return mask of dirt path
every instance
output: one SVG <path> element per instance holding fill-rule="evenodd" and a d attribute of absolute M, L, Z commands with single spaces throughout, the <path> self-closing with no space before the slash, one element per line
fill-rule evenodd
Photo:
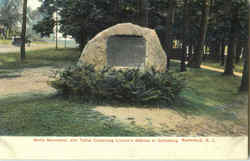
<path fill-rule="evenodd" d="M 201 68 L 206 69 L 212 71 L 214 71 L 222 73 L 224 72 L 224 69 L 221 69 L 208 66 L 204 65 L 201 65 Z M 242 77 L 242 73 L 236 72 L 234 72 L 234 75 L 237 76 Z M 179 63 L 182 61 L 178 60 L 170 60 L 174 62 L 179 62 Z"/>
<path fill-rule="evenodd" d="M 202 65 L 201 64 L 201 68 L 206 69 L 213 71 L 219 72 L 223 73 L 225 71 L 222 69 L 220 69 L 208 66 Z M 236 72 L 234 72 L 234 75 L 237 76 L 242 77 L 242 73 Z"/>
<path fill-rule="evenodd" d="M 237 136 L 248 135 L 248 127 L 247 123 L 248 119 L 247 111 L 248 103 L 248 97 L 243 98 L 237 98 L 236 101 L 240 101 L 244 102 L 244 107 L 236 112 L 234 112 L 235 116 L 241 123 L 241 125 L 237 124 L 231 120 L 227 120 L 219 121 L 209 116 L 185 116 L 181 115 L 174 110 L 166 108 L 167 109 L 143 108 L 129 107 L 122 107 L 100 106 L 95 110 L 107 116 L 115 118 L 120 121 L 127 124 L 134 124 L 138 126 L 151 129 L 156 132 L 164 135 L 166 133 L 172 136 Z M 202 65 L 201 68 L 209 70 L 223 73 L 225 70 Z M 242 73 L 234 72 L 235 76 L 242 76 Z M 234 106 L 233 104 L 229 106 Z"/>
<path fill-rule="evenodd" d="M 138 126 L 151 129 L 156 132 L 163 135 L 176 136 L 232 136 L 247 135 L 247 125 L 243 125 L 235 124 L 233 121 L 229 120 L 218 121 L 211 117 L 207 116 L 197 116 L 181 115 L 174 110 L 166 108 L 162 109 L 139 108 L 133 107 L 120 107 L 102 106 L 98 106 L 95 110 L 107 116 L 112 117 L 126 124 L 134 124 Z M 53 78 L 49 77 L 52 76 L 54 71 L 59 70 L 52 67 L 41 67 L 39 68 L 27 68 L 17 72 L 18 77 L 8 78 L 0 78 L 0 98 L 7 98 L 10 96 L 22 95 L 25 93 L 30 93 L 32 98 L 35 94 L 44 93 L 48 95 L 57 92 L 46 83 Z M 236 113 L 236 117 L 242 120 L 243 123 L 247 122 L 247 110 L 243 109 Z M 202 67 L 211 70 L 219 71 L 219 69 L 213 69 L 209 67 L 204 66 Z M 241 102 L 249 99 L 246 98 L 242 98 Z M 247 103 L 243 106 L 247 107 Z"/>
<path fill-rule="evenodd" d="M 16 72 L 16 77 L 4 78 L 0 78 L 0 97 L 3 96 L 12 96 L 24 93 L 37 93 L 44 92 L 49 94 L 55 92 L 55 90 L 48 85 L 47 82 L 51 79 L 50 77 L 56 69 L 52 67 L 41 67 L 39 68 L 34 68 L 30 69 L 28 68 L 24 69 L 21 71 Z"/>
<path fill-rule="evenodd" d="M 52 72 L 57 70 L 58 69 L 51 67 L 42 67 L 38 68 L 27 68 L 14 74 L 17 74 L 17 77 L 9 78 L 1 78 L 0 76 L 0 96 L 12 95 L 24 93 L 33 92 L 49 92 L 47 93 L 55 92 L 55 90 L 48 85 L 47 82 L 48 82 L 50 78 L 49 77 L 54 73 Z M 209 70 L 219 72 L 223 72 L 223 70 L 207 66 L 202 65 L 201 67 Z M 235 72 L 236 77 L 237 76 L 242 76 L 242 74 L 240 73 Z M 33 50 L 34 48 L 34 51 L 36 47 L 35 47 L 31 49 Z"/>
<path fill-rule="evenodd" d="M 107 116 L 112 117 L 126 124 L 134 124 L 143 128 L 150 129 L 162 135 L 177 136 L 242 136 L 247 135 L 247 125 L 243 126 L 236 124 L 231 120 L 227 120 L 219 121 L 215 119 L 208 116 L 192 116 L 188 115 L 184 116 L 171 109 L 167 108 L 163 109 L 151 108 L 122 107 L 100 106 L 95 110 Z M 246 122 L 248 121 L 244 120 Z"/>

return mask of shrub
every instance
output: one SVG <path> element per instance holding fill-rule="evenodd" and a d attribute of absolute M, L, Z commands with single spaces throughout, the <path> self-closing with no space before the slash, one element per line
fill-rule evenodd
<path fill-rule="evenodd" d="M 85 101 L 93 100 L 98 101 L 118 101 L 122 103 L 157 104 L 161 103 L 168 104 L 173 103 L 178 95 L 185 86 L 185 82 L 182 76 L 178 74 L 170 73 L 165 73 L 157 72 L 153 69 L 143 72 L 138 69 L 115 70 L 109 67 L 105 67 L 102 71 L 96 71 L 93 65 L 86 65 L 82 67 L 74 66 L 70 67 L 63 71 L 59 73 L 59 77 L 54 81 L 50 82 L 51 86 L 55 88 L 60 91 L 63 95 L 68 96 L 79 96 Z"/>

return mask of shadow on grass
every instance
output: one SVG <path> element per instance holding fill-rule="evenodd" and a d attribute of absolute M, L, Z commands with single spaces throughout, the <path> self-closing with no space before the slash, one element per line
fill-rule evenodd
<path fill-rule="evenodd" d="M 30 102 L 39 100 L 46 99 L 50 98 L 51 99 L 59 97 L 58 94 L 54 93 L 50 93 L 39 91 L 35 92 L 26 92 L 18 94 L 12 94 L 0 96 L 0 105 L 2 106 L 8 104 L 16 104 Z"/>
<path fill-rule="evenodd" d="M 237 120 L 237 118 L 235 114 L 229 111 L 225 110 L 225 105 L 208 105 L 204 102 L 208 102 L 206 100 L 202 99 L 202 97 L 195 96 L 197 97 L 195 98 L 190 99 L 189 97 L 180 97 L 180 99 L 174 104 L 173 109 L 175 109 L 178 113 L 184 117 L 187 116 L 208 116 L 217 120 L 223 121 L 226 120 Z"/>
<path fill-rule="evenodd" d="M 153 131 L 138 127 L 134 125 L 126 124 L 121 123 L 120 121 L 113 118 L 108 117 L 94 110 L 95 106 L 66 100 L 61 97 L 57 95 L 45 96 L 47 95 L 41 96 L 34 97 L 10 97 L 1 99 L 0 107 L 0 135 L 5 136 L 155 136 L 158 134 Z"/>
<path fill-rule="evenodd" d="M 16 78 L 21 76 L 21 75 L 18 70 L 0 70 L 0 79 L 5 78 Z"/>
<path fill-rule="evenodd" d="M 240 86 L 241 79 L 240 77 L 224 76 L 223 73 L 209 70 L 207 69 L 203 69 L 187 68 L 187 70 L 184 74 L 187 81 L 187 87 L 181 94 L 180 98 L 178 98 L 175 104 L 171 106 L 182 115 L 193 115 L 197 116 L 202 115 L 207 115 L 218 120 L 235 120 L 237 119 L 233 111 L 235 110 L 229 110 L 228 106 L 229 108 L 233 104 L 237 106 L 237 108 L 244 104 L 239 103 L 239 101 L 236 105 L 237 99 L 235 99 L 241 95 L 238 90 Z M 175 72 L 180 72 L 180 62 L 172 61 L 170 65 L 170 71 Z"/>
<path fill-rule="evenodd" d="M 196 93 L 190 89 L 185 89 L 182 93 L 173 104 L 140 104 L 136 104 L 122 103 L 118 101 L 112 100 L 102 100 L 102 101 L 94 99 L 91 99 L 91 101 L 85 101 L 77 96 L 71 96 L 69 97 L 61 96 L 63 99 L 68 100 L 71 102 L 75 102 L 81 104 L 87 104 L 94 107 L 99 106 L 105 107 L 120 108 L 128 108 L 149 109 L 169 109 L 174 110 L 179 113 L 179 114 L 185 118 L 188 116 L 208 116 L 217 120 L 223 121 L 224 120 L 232 120 L 237 121 L 237 117 L 232 112 L 227 110 L 226 104 L 218 102 L 214 102 L 209 98 L 204 98 L 203 96 Z"/>

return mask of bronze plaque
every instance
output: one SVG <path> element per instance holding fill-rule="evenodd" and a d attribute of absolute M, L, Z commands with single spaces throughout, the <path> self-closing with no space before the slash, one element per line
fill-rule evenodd
<path fill-rule="evenodd" d="M 142 66 L 145 62 L 146 50 L 146 42 L 144 38 L 139 36 L 119 35 L 115 36 L 113 36 L 108 39 L 107 46 L 107 61 L 109 66 L 113 66 L 130 67 L 138 67 Z"/>

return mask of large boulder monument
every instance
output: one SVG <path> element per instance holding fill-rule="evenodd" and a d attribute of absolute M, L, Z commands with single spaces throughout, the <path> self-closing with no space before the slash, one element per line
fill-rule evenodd
<path fill-rule="evenodd" d="M 167 60 L 167 56 L 162 47 L 159 39 L 155 31 L 151 29 L 143 27 L 130 23 L 122 23 L 111 27 L 103 31 L 98 34 L 91 40 L 87 43 L 85 47 L 79 60 L 78 65 L 81 66 L 84 64 L 92 64 L 96 66 L 96 70 L 100 70 L 106 66 L 111 66 L 117 68 L 132 68 L 149 69 L 153 67 L 156 71 L 162 72 L 166 71 Z"/>

